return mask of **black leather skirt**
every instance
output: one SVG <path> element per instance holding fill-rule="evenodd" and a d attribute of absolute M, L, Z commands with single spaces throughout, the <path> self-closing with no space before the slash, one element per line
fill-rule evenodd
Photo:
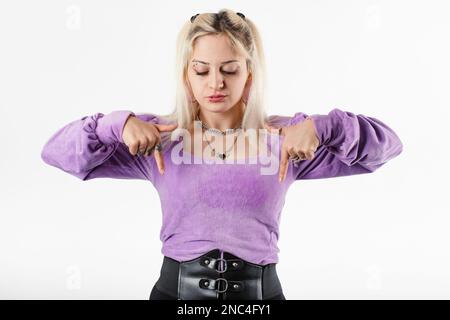
<path fill-rule="evenodd" d="M 156 290 L 167 296 L 180 300 L 269 300 L 274 299 L 285 300 L 277 273 L 275 263 L 264 265 L 255 264 L 218 249 L 214 249 L 197 258 L 187 261 L 179 262 L 171 258 L 164 256 L 160 275 L 151 294 Z"/>

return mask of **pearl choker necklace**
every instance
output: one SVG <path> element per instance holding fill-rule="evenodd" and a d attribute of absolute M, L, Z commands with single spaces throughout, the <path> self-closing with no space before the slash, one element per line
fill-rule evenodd
<path fill-rule="evenodd" d="M 198 115 L 197 113 L 196 120 L 200 122 L 202 127 L 205 131 L 214 133 L 218 133 L 222 135 L 232 134 L 241 130 L 242 130 L 242 127 L 240 126 L 233 128 L 228 128 L 223 131 L 220 130 L 215 128 L 211 128 L 206 125 L 199 119 Z"/>

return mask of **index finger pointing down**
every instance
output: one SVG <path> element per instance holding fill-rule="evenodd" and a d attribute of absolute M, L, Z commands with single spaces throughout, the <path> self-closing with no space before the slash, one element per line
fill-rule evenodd
<path fill-rule="evenodd" d="M 154 155 L 157 166 L 159 171 L 161 175 L 163 174 L 165 169 L 163 157 L 162 153 L 162 149 L 160 150 L 161 143 L 160 139 L 155 146 Z"/>
<path fill-rule="evenodd" d="M 284 180 L 287 173 L 288 167 L 288 161 L 289 155 L 287 150 L 283 148 L 282 149 L 281 153 L 282 152 L 280 164 L 279 169 L 279 182 L 281 182 Z"/>

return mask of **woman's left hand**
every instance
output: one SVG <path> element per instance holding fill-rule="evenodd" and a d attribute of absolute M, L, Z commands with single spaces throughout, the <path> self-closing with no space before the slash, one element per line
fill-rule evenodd
<path fill-rule="evenodd" d="M 284 140 L 281 149 L 281 161 L 279 167 L 279 182 L 284 181 L 287 173 L 289 158 L 294 159 L 306 160 L 306 159 L 310 160 L 314 158 L 314 154 L 320 143 L 318 136 L 317 136 L 313 118 L 307 117 L 305 120 L 293 125 L 276 129 L 268 125 L 265 126 L 269 131 L 278 130 L 279 134 L 284 135 Z"/>

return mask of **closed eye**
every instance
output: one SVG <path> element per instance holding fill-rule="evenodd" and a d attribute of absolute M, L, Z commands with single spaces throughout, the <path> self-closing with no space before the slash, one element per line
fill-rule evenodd
<path fill-rule="evenodd" d="M 229 75 L 233 75 L 237 73 L 235 70 L 235 72 L 231 72 L 221 71 L 224 73 Z M 200 73 L 196 72 L 196 75 L 204 76 L 204 75 L 208 74 L 208 72 L 204 72 Z"/>

